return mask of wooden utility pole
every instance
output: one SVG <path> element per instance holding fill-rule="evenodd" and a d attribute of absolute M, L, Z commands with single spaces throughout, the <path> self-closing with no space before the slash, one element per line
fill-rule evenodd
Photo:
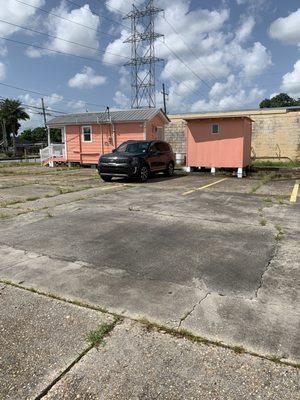
<path fill-rule="evenodd" d="M 165 89 L 165 85 L 163 82 L 162 87 L 162 92 L 161 92 L 163 95 L 164 111 L 166 115 L 167 113 L 166 98 L 168 95 L 168 94 Z"/>
<path fill-rule="evenodd" d="M 51 143 L 50 130 L 47 125 L 46 114 L 45 106 L 44 104 L 44 100 L 45 99 L 41 98 L 42 108 L 42 114 L 43 114 L 45 130 L 47 134 L 47 139 L 48 145 L 49 147 Z"/>

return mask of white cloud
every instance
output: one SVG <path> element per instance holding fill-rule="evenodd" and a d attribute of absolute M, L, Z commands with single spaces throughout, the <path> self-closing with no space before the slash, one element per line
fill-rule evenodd
<path fill-rule="evenodd" d="M 0 80 L 4 80 L 6 76 L 6 68 L 4 64 L 0 62 Z"/>
<path fill-rule="evenodd" d="M 287 93 L 291 96 L 293 97 L 300 98 L 300 60 L 299 60 L 295 63 L 293 71 L 288 73 L 283 76 L 281 88 L 282 91 Z"/>
<path fill-rule="evenodd" d="M 254 103 L 258 105 L 264 95 L 264 91 L 259 89 L 255 87 L 249 90 L 243 89 L 243 88 L 240 82 L 234 75 L 230 75 L 225 82 L 219 82 L 215 83 L 209 93 L 209 99 L 196 101 L 191 107 L 192 111 L 207 111 L 218 110 L 220 111 L 234 109 L 239 109 L 247 107 L 252 106 Z"/>
<path fill-rule="evenodd" d="M 241 89 L 235 92 L 225 96 L 218 100 L 211 99 L 207 101 L 203 100 L 196 102 L 192 105 L 191 110 L 195 112 L 206 111 L 222 111 L 238 109 L 242 109 L 248 107 L 253 107 L 254 103 L 256 108 L 259 102 L 263 99 L 264 91 L 257 88 L 254 88 L 247 92 L 245 89 Z"/>
<path fill-rule="evenodd" d="M 34 7 L 40 7 L 46 2 L 43 0 L 31 0 L 30 3 L 33 7 L 30 7 L 24 4 L 17 3 L 13 0 L 2 0 L 0 10 L 0 19 L 5 21 L 10 22 L 16 25 L 26 26 L 27 24 L 32 18 L 36 14 L 37 10 Z M 1 22 L 0 22 L 0 36 L 9 36 L 21 29 L 16 26 L 14 26 Z"/>
<path fill-rule="evenodd" d="M 159 4 L 165 11 L 156 18 L 155 30 L 164 35 L 164 39 L 158 39 L 156 43 L 156 56 L 164 59 L 165 63 L 161 71 L 160 79 L 166 83 L 170 94 L 168 106 L 171 111 L 186 108 L 195 102 L 195 95 L 208 100 L 204 100 L 205 106 L 209 103 L 218 107 L 227 107 L 227 104 L 248 104 L 248 98 L 255 103 L 262 92 L 252 86 L 251 80 L 262 73 L 272 65 L 271 53 L 261 42 L 249 43 L 255 24 L 255 17 L 251 14 L 243 15 L 234 28 L 228 24 L 230 15 L 227 1 L 223 1 L 221 8 L 211 10 L 200 8 L 190 10 L 191 0 L 160 0 Z M 120 28 L 120 37 L 108 45 L 104 60 L 119 65 L 123 63 L 120 59 L 110 55 L 108 52 L 130 56 L 130 45 L 122 43 L 129 35 L 128 30 Z M 226 84 L 229 88 L 226 98 L 215 100 L 209 91 L 215 82 L 224 85 L 224 79 L 234 75 L 235 88 L 230 86 L 230 79 Z M 129 7 L 128 0 L 111 0 L 106 3 L 118 8 Z M 122 94 L 129 96 L 130 88 L 128 87 L 129 77 L 127 77 L 127 87 L 122 88 Z M 268 0 L 264 1 L 256 0 L 254 4 L 267 4 Z M 245 1 L 247 8 L 251 6 L 251 1 Z M 121 71 L 121 80 L 124 81 L 124 73 Z M 186 65 L 182 63 L 180 59 L 184 61 Z M 214 86 L 215 92 L 218 86 Z"/>
<path fill-rule="evenodd" d="M 51 107 L 56 105 L 57 104 L 62 102 L 64 98 L 63 96 L 56 93 L 52 93 L 51 95 L 45 96 L 44 95 L 44 100 L 45 106 L 47 109 L 51 109 Z M 35 106 L 40 107 L 41 105 L 41 101 L 42 100 L 33 98 L 30 94 L 26 93 L 27 94 L 21 95 L 19 97 L 20 101 L 25 104 L 31 106 Z"/>
<path fill-rule="evenodd" d="M 119 107 L 123 109 L 131 108 L 130 107 L 130 100 L 125 94 L 118 90 L 115 94 L 113 98 L 114 103 Z"/>
<path fill-rule="evenodd" d="M 249 78 L 260 75 L 262 73 L 269 67 L 272 65 L 271 54 L 267 51 L 266 47 L 259 42 L 255 42 L 253 48 L 245 52 L 243 60 L 242 59 L 243 69 L 242 74 Z"/>
<path fill-rule="evenodd" d="M 99 47 L 99 43 L 96 32 L 100 24 L 99 16 L 92 13 L 88 4 L 86 4 L 79 8 L 69 11 L 64 0 L 60 6 L 52 10 L 53 13 L 59 15 L 65 19 L 62 19 L 57 18 L 50 14 L 45 22 L 46 33 L 65 40 L 65 41 L 53 38 L 43 45 L 57 51 L 69 53 L 82 56 L 95 56 Z M 31 48 L 28 48 L 26 54 L 30 57 L 35 58 L 47 54 L 54 54 L 45 50 L 39 50 Z M 76 23 L 73 23 L 65 20 L 67 19 Z"/>
<path fill-rule="evenodd" d="M 69 107 L 77 112 L 86 112 L 87 108 L 87 104 L 83 101 L 80 100 L 76 101 L 75 100 L 67 103 Z"/>
<path fill-rule="evenodd" d="M 119 38 L 112 42 L 108 44 L 107 48 L 106 46 L 106 51 L 103 57 L 104 64 L 105 63 L 106 63 L 118 65 L 122 65 L 129 61 L 131 54 L 131 47 L 129 43 L 124 43 L 124 42 L 129 36 L 129 32 L 125 29 L 121 31 L 120 38 Z M 118 56 L 121 55 L 122 57 Z"/>
<path fill-rule="evenodd" d="M 270 27 L 270 35 L 273 39 L 277 39 L 284 43 L 300 46 L 300 7 L 298 10 L 292 13 L 288 16 L 284 18 L 280 18 L 273 22 Z"/>
<path fill-rule="evenodd" d="M 114 13 L 120 14 L 120 12 L 123 14 L 127 14 L 132 8 L 132 4 L 134 3 L 137 5 L 141 4 L 144 2 L 141 0 L 134 0 L 130 1 L 126 0 L 127 1 L 121 0 L 107 0 L 106 2 L 106 6 L 108 10 Z"/>
<path fill-rule="evenodd" d="M 69 80 L 68 85 L 73 88 L 84 89 L 91 89 L 91 88 L 105 84 L 106 81 L 106 77 L 100 75 L 96 75 L 94 70 L 90 67 L 85 66 L 80 73 L 78 73 L 73 77 Z"/>
<path fill-rule="evenodd" d="M 5 57 L 6 56 L 8 51 L 6 46 L 3 39 L 2 41 L 0 38 L 0 55 L 1 57 Z"/>
<path fill-rule="evenodd" d="M 43 117 L 36 114 L 37 111 L 40 111 L 34 107 L 41 107 L 41 99 L 39 98 L 37 99 L 32 97 L 29 93 L 25 93 L 25 94 L 18 96 L 19 100 L 23 103 L 27 113 L 30 117 L 30 120 L 25 121 L 21 122 L 21 131 L 28 128 L 33 128 L 39 126 L 43 126 L 44 124 Z M 59 107 L 64 98 L 63 96 L 56 93 L 52 93 L 52 94 L 48 96 L 44 96 L 44 103 L 47 111 L 50 112 L 54 109 L 56 110 L 58 104 Z M 30 106 L 33 108 L 26 108 Z M 48 119 L 52 117 L 47 116 Z"/>
<path fill-rule="evenodd" d="M 238 5 L 245 5 L 253 11 L 258 11 L 264 7 L 266 7 L 269 5 L 270 1 L 271 0 L 236 0 Z"/>
<path fill-rule="evenodd" d="M 236 33 L 236 37 L 239 42 L 242 42 L 248 39 L 250 36 L 252 32 L 255 25 L 255 20 L 253 16 L 248 16 L 250 17 L 243 18 L 242 22 Z"/>

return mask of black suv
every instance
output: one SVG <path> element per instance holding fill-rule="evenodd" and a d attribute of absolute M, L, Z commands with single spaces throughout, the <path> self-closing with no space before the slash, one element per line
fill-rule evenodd
<path fill-rule="evenodd" d="M 137 178 L 143 182 L 146 181 L 151 173 L 160 172 L 164 172 L 166 176 L 172 176 L 174 172 L 175 159 L 173 151 L 170 145 L 164 141 L 127 141 L 122 144 L 110 154 L 102 155 L 99 160 L 98 167 L 99 174 L 104 181 L 110 181 L 114 177 L 118 177 Z"/>

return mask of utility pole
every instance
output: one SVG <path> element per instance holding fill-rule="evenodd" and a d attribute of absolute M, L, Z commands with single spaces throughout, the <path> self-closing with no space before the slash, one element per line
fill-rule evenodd
<path fill-rule="evenodd" d="M 156 62 L 163 61 L 155 56 L 155 43 L 156 39 L 164 35 L 155 32 L 155 16 L 164 10 L 154 5 L 154 0 L 148 0 L 146 7 L 132 5 L 132 11 L 127 14 L 124 19 L 131 19 L 131 36 L 123 42 L 126 43 L 131 43 L 131 60 L 124 65 L 131 67 L 131 85 L 132 89 L 131 104 L 131 108 L 156 108 L 156 92 L 155 88 L 156 82 Z"/>
<path fill-rule="evenodd" d="M 162 92 L 161 92 L 163 96 L 164 110 L 165 114 L 167 114 L 167 110 L 166 99 L 168 95 L 168 91 L 167 93 L 165 89 L 165 85 L 163 82 L 162 87 Z"/>
<path fill-rule="evenodd" d="M 47 127 L 46 112 L 44 102 L 44 100 L 45 99 L 41 98 L 42 108 L 42 112 L 44 120 L 45 131 L 47 134 L 47 139 L 48 145 L 49 147 L 51 143 L 50 130 L 48 126 Z"/>

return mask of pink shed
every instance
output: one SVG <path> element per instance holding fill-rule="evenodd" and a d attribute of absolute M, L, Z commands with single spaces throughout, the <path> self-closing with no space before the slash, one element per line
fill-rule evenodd
<path fill-rule="evenodd" d="M 194 167 L 225 168 L 244 168 L 250 164 L 251 154 L 251 146 L 252 122 L 250 118 L 246 117 L 210 118 L 192 118 L 190 119 L 186 118 L 187 124 L 187 167 Z"/>

